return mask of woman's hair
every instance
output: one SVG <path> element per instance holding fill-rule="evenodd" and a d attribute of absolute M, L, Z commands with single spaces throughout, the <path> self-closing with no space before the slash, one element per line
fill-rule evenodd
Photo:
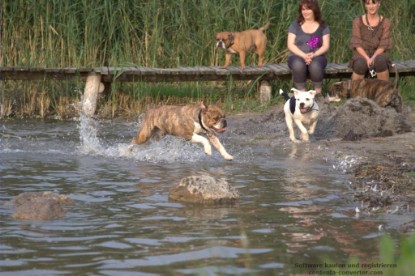
<path fill-rule="evenodd" d="M 318 3 L 317 0 L 301 0 L 301 1 L 298 8 L 298 16 L 297 21 L 300 25 L 304 23 L 305 20 L 302 14 L 302 10 L 304 6 L 307 8 L 312 10 L 313 11 L 315 20 L 321 25 L 322 25 L 325 23 L 323 19 L 322 18 L 321 11 Z"/>
<path fill-rule="evenodd" d="M 373 3 L 371 4 L 375 4 L 381 2 L 381 0 L 362 0 L 363 5 L 364 5 L 368 2 Z"/>

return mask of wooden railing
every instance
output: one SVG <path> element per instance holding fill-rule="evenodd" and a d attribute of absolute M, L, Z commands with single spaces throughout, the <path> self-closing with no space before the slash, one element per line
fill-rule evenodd
<path fill-rule="evenodd" d="M 286 64 L 267 64 L 262 67 L 248 66 L 242 71 L 239 67 L 231 66 L 226 69 L 214 66 L 183 67 L 171 68 L 124 67 L 75 68 L 71 67 L 63 68 L 41 68 L 19 67 L 0 67 L 0 80 L 36 80 L 49 78 L 60 80 L 75 78 L 86 78 L 91 74 L 101 75 L 101 82 L 125 81 L 130 82 L 140 81 L 147 82 L 169 82 L 192 81 L 216 81 L 233 79 L 236 80 L 251 80 L 260 79 L 264 80 L 283 79 L 287 79 L 291 78 L 291 71 Z M 325 78 L 329 78 L 333 79 L 350 77 L 351 71 L 346 64 L 341 64 L 329 63 L 325 71 Z M 394 61 L 400 76 L 415 76 L 415 60 L 407 61 Z M 395 72 L 391 72 L 392 77 Z"/>

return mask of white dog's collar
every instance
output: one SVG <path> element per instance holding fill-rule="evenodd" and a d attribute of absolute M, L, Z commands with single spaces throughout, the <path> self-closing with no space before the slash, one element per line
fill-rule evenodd
<path fill-rule="evenodd" d="M 307 113 L 313 111 L 314 110 L 315 111 L 319 111 L 319 110 L 318 106 L 316 109 L 315 106 L 315 102 L 313 102 L 313 104 L 307 111 Z"/>

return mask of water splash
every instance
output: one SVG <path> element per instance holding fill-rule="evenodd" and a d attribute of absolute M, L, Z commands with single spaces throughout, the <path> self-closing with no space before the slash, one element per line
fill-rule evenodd
<path fill-rule="evenodd" d="M 156 163 L 192 162 L 198 161 L 203 159 L 210 158 L 221 158 L 219 154 L 215 152 L 212 157 L 207 156 L 200 145 L 187 142 L 180 138 L 171 136 L 164 137 L 158 141 L 150 141 L 142 145 L 136 145 L 132 147 L 129 143 L 130 139 L 129 138 L 127 143 L 116 143 L 112 145 L 108 144 L 98 137 L 98 131 L 100 128 L 99 123 L 100 122 L 81 114 L 79 125 L 80 145 L 78 148 L 79 154 L 102 156 L 116 158 L 129 158 L 138 161 L 144 161 Z"/>
<path fill-rule="evenodd" d="M 359 164 L 362 160 L 362 158 L 354 155 L 347 155 L 340 157 L 335 161 L 337 162 L 333 165 L 333 169 L 338 170 L 339 170 L 343 173 L 347 173 L 351 171 L 350 170 Z"/>
<path fill-rule="evenodd" d="M 98 154 L 103 152 L 104 148 L 101 144 L 101 142 L 97 134 L 98 122 L 92 118 L 89 117 L 82 113 L 81 112 L 79 124 L 78 129 L 79 127 L 80 143 L 79 152 L 83 154 Z"/>

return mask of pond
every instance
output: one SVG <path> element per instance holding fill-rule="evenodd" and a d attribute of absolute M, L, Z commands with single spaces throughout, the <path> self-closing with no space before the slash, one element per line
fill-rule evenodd
<path fill-rule="evenodd" d="M 308 265 L 322 264 L 330 258 L 337 263 L 346 263 L 349 256 L 357 256 L 362 260 L 370 260 L 378 251 L 379 226 L 385 223 L 379 216 L 359 218 L 355 212 L 356 204 L 350 200 L 346 176 L 330 164 L 313 160 L 305 146 L 299 146 L 295 154 L 282 148 L 235 143 L 225 133 L 220 138 L 229 153 L 235 157 L 234 161 L 225 161 L 216 150 L 211 157 L 205 155 L 201 147 L 174 137 L 167 137 L 135 148 L 132 152 L 126 149 L 137 128 L 139 122 L 124 120 L 97 121 L 81 118 L 73 121 L 47 120 L 9 120 L 2 123 L 0 140 L 0 211 L 1 221 L 0 264 L 2 275 L 165 275 L 270 274 L 274 275 L 313 271 Z M 224 178 L 240 193 L 240 199 L 234 205 L 198 205 L 169 201 L 168 196 L 170 188 L 186 176 L 207 174 L 215 178 Z M 16 220 L 12 218 L 13 209 L 4 204 L 21 193 L 50 191 L 67 195 L 76 202 L 62 219 L 43 221 Z"/>

